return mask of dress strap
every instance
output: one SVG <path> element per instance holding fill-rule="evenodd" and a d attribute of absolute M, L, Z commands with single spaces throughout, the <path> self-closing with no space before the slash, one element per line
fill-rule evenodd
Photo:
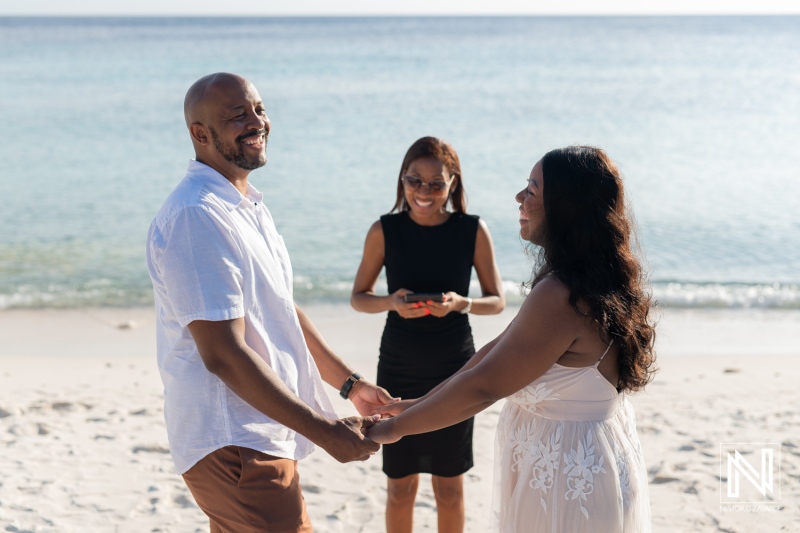
<path fill-rule="evenodd" d="M 602 360 L 609 351 L 611 347 L 613 344 L 613 338 L 611 341 L 604 352 L 595 364 L 595 365 L 599 365 Z"/>

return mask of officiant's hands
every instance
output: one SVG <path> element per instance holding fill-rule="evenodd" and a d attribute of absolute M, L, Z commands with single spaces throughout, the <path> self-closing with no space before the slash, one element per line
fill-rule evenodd
<path fill-rule="evenodd" d="M 400 288 L 389 296 L 390 299 L 391 309 L 397 312 L 402 318 L 407 319 L 419 318 L 425 316 L 431 315 L 431 312 L 423 302 L 405 302 L 404 297 L 407 294 L 411 294 L 414 292 L 404 288 Z"/>
<path fill-rule="evenodd" d="M 437 317 L 443 317 L 452 312 L 457 312 L 467 306 L 467 299 L 459 294 L 449 290 L 449 292 L 445 293 L 442 302 L 431 301 L 425 302 L 426 307 L 430 310 L 430 314 Z"/>

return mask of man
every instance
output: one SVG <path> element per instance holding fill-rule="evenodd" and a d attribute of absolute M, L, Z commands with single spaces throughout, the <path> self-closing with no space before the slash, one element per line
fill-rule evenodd
<path fill-rule="evenodd" d="M 315 443 L 341 462 L 366 459 L 380 447 L 362 435 L 361 429 L 373 424 L 377 416 L 354 417 L 338 420 L 322 387 L 322 379 L 351 399 L 362 416 L 370 414 L 379 406 L 393 401 L 386 391 L 360 379 L 330 348 L 292 298 L 292 273 L 288 254 L 260 194 L 248 181 L 249 172 L 266 164 L 266 144 L 271 126 L 261 99 L 253 84 L 234 74 L 218 73 L 200 78 L 186 93 L 184 113 L 196 154 L 185 176 L 165 202 L 149 229 L 147 254 L 148 266 L 154 287 L 157 316 L 158 365 L 165 388 L 165 416 L 173 461 L 202 510 L 210 517 L 211 533 L 311 531 L 297 475 L 297 461 L 310 454 Z"/>

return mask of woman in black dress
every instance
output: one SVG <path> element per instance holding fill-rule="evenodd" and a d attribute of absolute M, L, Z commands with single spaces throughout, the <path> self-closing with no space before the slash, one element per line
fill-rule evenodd
<path fill-rule="evenodd" d="M 490 235 L 485 223 L 476 216 L 465 214 L 466 200 L 458 157 L 451 145 L 437 138 L 423 137 L 410 146 L 402 164 L 397 187 L 397 199 L 392 211 L 373 224 L 367 235 L 362 261 L 355 280 L 351 302 L 356 311 L 372 313 L 389 311 L 381 342 L 377 382 L 395 397 L 416 398 L 424 395 L 458 370 L 475 352 L 467 314 L 496 314 L 503 310 L 505 302 Z M 388 488 L 386 517 L 387 533 L 412 532 L 414 504 L 420 473 L 430 473 L 437 505 L 439 532 L 462 532 L 464 527 L 463 474 L 472 467 L 472 418 L 436 432 L 407 437 L 383 448 L 383 469 L 388 477 Z M 389 295 L 378 296 L 374 292 L 376 280 L 385 265 Z M 468 297 L 471 272 L 474 265 L 483 295 L 474 299 Z M 406 302 L 406 295 L 432 293 L 440 295 L 441 302 L 432 296 L 419 302 Z"/>

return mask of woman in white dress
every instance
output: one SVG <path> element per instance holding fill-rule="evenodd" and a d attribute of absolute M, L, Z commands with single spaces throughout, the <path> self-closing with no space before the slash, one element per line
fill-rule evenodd
<path fill-rule="evenodd" d="M 506 397 L 497 428 L 495 485 L 493 494 L 494 530 L 504 533 L 540 532 L 555 533 L 643 533 L 651 531 L 647 478 L 633 412 L 625 393 L 641 390 L 653 375 L 655 332 L 650 315 L 651 301 L 639 262 L 632 251 L 632 225 L 627 212 L 622 182 L 616 166 L 601 149 L 579 146 L 550 151 L 534 166 L 525 189 L 517 194 L 521 238 L 540 246 L 539 259 L 529 292 L 516 317 L 502 334 L 481 349 L 460 371 L 422 398 L 387 405 L 382 412 L 395 416 L 367 430 L 370 438 L 381 443 L 394 442 L 407 435 L 431 431 L 457 423 Z"/>

